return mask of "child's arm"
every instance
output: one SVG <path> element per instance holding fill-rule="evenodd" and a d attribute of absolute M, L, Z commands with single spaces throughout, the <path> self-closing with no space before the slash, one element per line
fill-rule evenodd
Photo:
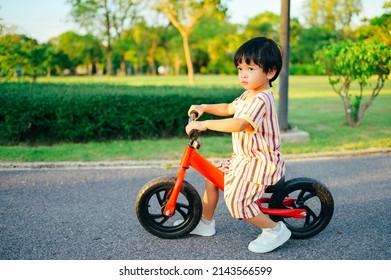
<path fill-rule="evenodd" d="M 242 118 L 229 118 L 225 119 L 217 120 L 193 121 L 186 126 L 186 131 L 188 135 L 192 130 L 203 131 L 208 130 L 212 130 L 222 132 L 235 132 L 246 131 L 250 132 L 253 131 L 253 128 L 248 121 Z"/>
<path fill-rule="evenodd" d="M 247 120 L 240 118 L 226 118 L 228 119 L 212 120 L 198 121 L 194 121 L 190 123 L 186 126 L 186 132 L 189 134 L 191 130 L 203 131 L 208 130 L 212 130 L 222 132 L 228 132 L 253 131 L 253 128 Z M 230 116 L 234 114 L 236 110 L 234 103 L 223 103 L 219 104 L 212 104 L 192 105 L 187 113 L 190 115 L 191 111 L 196 111 L 198 114 L 198 118 L 204 113 L 212 114 L 218 116 Z"/>
<path fill-rule="evenodd" d="M 207 113 L 218 116 L 230 116 L 234 114 L 235 112 L 235 107 L 233 103 L 222 103 L 218 104 L 212 104 L 192 105 L 190 108 L 188 112 L 189 116 L 191 111 L 196 111 L 198 114 L 198 119 L 203 113 Z"/>

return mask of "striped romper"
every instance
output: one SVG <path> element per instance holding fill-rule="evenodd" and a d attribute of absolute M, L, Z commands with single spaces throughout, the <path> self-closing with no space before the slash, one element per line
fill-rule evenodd
<path fill-rule="evenodd" d="M 263 194 L 266 187 L 275 184 L 282 178 L 285 173 L 285 164 L 283 156 L 280 152 L 281 142 L 276 110 L 273 93 L 271 90 L 260 93 L 246 101 L 247 90 L 234 101 L 236 112 L 233 118 L 245 118 L 254 128 L 254 132 L 232 132 L 233 152 L 232 157 L 222 162 L 218 167 L 224 174 L 224 198 L 227 206 L 234 218 L 247 219 L 257 216 L 261 212 L 256 202 Z"/>

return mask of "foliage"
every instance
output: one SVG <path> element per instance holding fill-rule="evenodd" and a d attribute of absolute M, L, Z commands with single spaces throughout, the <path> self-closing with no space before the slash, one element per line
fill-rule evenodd
<path fill-rule="evenodd" d="M 307 21 L 311 26 L 322 26 L 330 30 L 343 30 L 343 28 L 349 25 L 353 16 L 358 15 L 362 8 L 361 0 L 346 0 L 342 1 L 336 0 L 307 0 L 303 3 L 303 7 L 305 12 L 304 14 Z"/>
<path fill-rule="evenodd" d="M 356 31 L 356 39 L 360 40 L 371 41 L 382 42 L 386 43 L 391 48 L 391 38 L 390 34 L 391 26 L 391 12 L 390 14 L 391 6 L 391 2 L 386 2 L 384 6 L 387 10 L 383 15 L 370 19 L 364 19 L 363 22 L 368 23 L 359 27 Z"/>
<path fill-rule="evenodd" d="M 72 7 L 71 14 L 76 23 L 89 32 L 89 33 L 94 34 L 100 38 L 105 42 L 104 46 L 106 55 L 107 63 L 106 65 L 108 74 L 113 74 L 112 56 L 112 48 L 113 40 L 120 38 L 123 31 L 130 27 L 132 21 L 138 16 L 141 0 L 119 0 L 115 1 L 105 0 L 68 0 Z"/>
<path fill-rule="evenodd" d="M 317 65 L 308 63 L 309 64 L 293 64 L 291 65 L 289 70 L 291 75 L 321 75 L 325 72 L 322 71 L 323 69 Z"/>
<path fill-rule="evenodd" d="M 24 35 L 8 34 L 4 36 L 0 36 L 0 75 L 3 75 L 7 77 L 17 76 L 19 77 L 23 75 L 32 77 L 34 81 L 39 74 L 45 73 L 45 69 L 43 63 L 45 60 L 45 46 L 41 45 L 34 39 L 32 39 Z"/>
<path fill-rule="evenodd" d="M 313 64 L 314 61 L 313 56 L 316 51 L 320 49 L 324 46 L 336 41 L 337 41 L 338 35 L 335 31 L 332 31 L 320 26 L 314 26 L 306 29 L 302 30 L 298 39 L 296 42 L 292 43 L 291 50 L 291 61 L 293 65 L 309 64 Z"/>
<path fill-rule="evenodd" d="M 210 19 L 217 15 L 218 18 L 223 19 L 225 15 L 226 9 L 222 4 L 220 0 L 213 0 L 198 2 L 200 1 L 184 0 L 179 1 L 167 0 L 161 0 L 160 5 L 162 10 L 167 16 L 170 22 L 178 31 L 182 39 L 184 53 L 187 69 L 189 84 L 194 84 L 194 68 L 189 44 L 190 38 L 195 28 L 203 19 L 208 18 Z"/>
<path fill-rule="evenodd" d="M 244 39 L 236 34 L 236 27 L 226 21 L 226 17 L 222 15 L 221 17 L 210 16 L 208 17 L 203 17 L 200 23 L 195 28 L 191 39 L 191 43 L 194 55 L 193 63 L 195 68 L 195 71 L 203 74 L 236 74 L 236 69 L 233 65 L 233 56 L 237 48 Z"/>
<path fill-rule="evenodd" d="M 257 15 L 249 20 L 245 28 L 245 32 L 249 38 L 259 36 L 264 36 L 272 39 L 275 41 L 279 41 L 280 21 L 280 15 L 277 15 L 271 12 L 264 12 L 264 13 Z"/>
<path fill-rule="evenodd" d="M 390 73 L 391 65 L 391 49 L 383 43 L 369 42 L 354 42 L 348 41 L 346 42 L 336 43 L 326 46 L 315 54 L 318 65 L 323 67 L 329 77 L 329 81 L 335 91 L 341 98 L 344 104 L 346 120 L 350 126 L 357 126 L 361 125 L 365 113 L 382 89 L 385 81 Z M 377 77 L 377 81 L 368 100 L 364 103 L 363 96 L 363 91 L 365 87 L 369 86 L 368 79 L 374 75 Z M 352 96 L 349 92 L 352 81 L 357 81 L 361 90 L 358 95 Z"/>
<path fill-rule="evenodd" d="M 216 103 L 232 101 L 237 95 L 237 90 L 230 91 L 225 88 L 166 87 L 146 86 L 137 87 L 82 84 L 67 85 L 59 84 L 2 83 L 0 89 L 0 144 L 16 144 L 21 142 L 36 143 L 77 142 L 84 142 L 92 140 L 101 141 L 111 139 L 143 139 L 181 136 L 186 122 L 186 112 L 190 105 L 205 102 Z"/>
<path fill-rule="evenodd" d="M 65 32 L 43 44 L 33 43 L 34 38 L 23 39 L 19 42 L 16 37 L 29 37 L 19 34 L 12 34 L 12 30 L 0 24 L 0 47 L 2 51 L 0 77 L 13 76 L 16 70 L 34 79 L 46 75 L 63 75 L 79 73 L 75 71 L 81 69 L 90 75 L 105 72 L 123 76 L 137 74 L 157 75 L 162 73 L 166 75 L 177 75 L 189 73 L 192 66 L 195 74 L 232 74 L 236 71 L 232 66 L 232 57 L 238 46 L 250 37 L 265 35 L 279 41 L 280 16 L 269 12 L 256 15 L 243 24 L 232 24 L 230 20 L 226 2 L 219 0 L 197 1 L 183 0 L 179 1 L 167 0 L 66 0 L 70 7 L 70 15 L 74 22 L 80 26 L 80 33 Z M 390 15 L 389 10 L 390 2 L 386 2 L 384 15 L 370 19 L 366 19 L 360 27 L 353 31 L 350 25 L 351 17 L 361 9 L 361 0 L 338 1 L 334 0 L 305 0 L 303 14 L 306 20 L 302 22 L 303 17 L 290 19 L 290 46 L 291 74 L 317 74 L 317 68 L 314 64 L 313 53 L 324 45 L 350 38 L 368 41 L 385 42 L 390 47 Z M 180 32 L 162 11 L 162 3 L 166 3 L 169 9 L 187 33 L 184 46 Z M 184 48 L 188 49 L 185 57 Z"/>
<path fill-rule="evenodd" d="M 389 106 L 391 102 L 391 84 L 387 81 L 382 91 L 371 107 L 371 113 L 365 117 L 365 122 L 359 127 L 353 128 L 342 125 L 345 117 L 340 113 L 340 100 L 330 95 L 330 86 L 326 76 L 291 76 L 290 81 L 290 98 L 289 105 L 290 121 L 292 126 L 310 134 L 310 142 L 292 143 L 283 143 L 282 151 L 285 155 L 334 151 L 391 147 L 391 122 Z M 179 160 L 184 147 L 187 141 L 184 133 L 179 137 L 164 139 L 96 141 L 90 141 L 86 143 L 58 143 L 51 145 L 28 145 L 21 143 L 16 146 L 0 146 L 0 161 L 90 161 L 109 160 L 170 159 Z M 126 85 L 141 85 L 146 84 L 163 86 L 159 91 L 162 96 L 171 93 L 163 91 L 167 89 L 171 91 L 174 84 L 176 92 L 180 92 L 178 87 L 187 84 L 187 76 L 171 77 L 164 77 L 160 76 L 152 77 L 143 76 L 121 77 L 94 77 L 43 77 L 39 82 L 61 83 L 61 87 L 65 88 L 64 83 L 73 87 L 83 84 L 105 87 L 105 92 L 116 93 L 116 89 Z M 201 138 L 203 145 L 200 151 L 204 156 L 218 158 L 229 157 L 232 151 L 231 137 L 227 135 L 215 134 L 219 137 L 207 137 L 202 133 Z M 229 95 L 234 86 L 239 89 L 237 78 L 233 76 L 202 76 L 196 75 L 196 82 L 203 87 L 209 87 L 217 84 L 225 89 Z M 351 91 L 360 91 L 356 82 L 351 85 Z M 224 95 L 219 91 L 215 92 L 219 95 Z M 372 77 L 370 82 L 375 81 Z M 127 92 L 132 92 L 131 88 Z"/>
<path fill-rule="evenodd" d="M 73 75 L 76 73 L 76 68 L 79 66 L 83 66 L 87 69 L 87 73 L 92 74 L 96 74 L 98 65 L 102 60 L 102 52 L 101 45 L 97 39 L 90 34 L 85 35 L 83 36 L 71 31 L 64 33 L 57 37 L 51 39 L 49 42 L 57 52 L 65 54 L 68 59 L 63 65 L 64 69 L 69 69 Z"/>

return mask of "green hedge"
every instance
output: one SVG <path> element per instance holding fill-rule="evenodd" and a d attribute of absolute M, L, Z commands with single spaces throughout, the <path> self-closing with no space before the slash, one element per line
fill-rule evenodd
<path fill-rule="evenodd" d="M 30 144 L 41 143 L 50 144 L 58 142 L 74 142 L 101 141 L 115 139 L 137 139 L 178 137 L 184 135 L 184 127 L 187 121 L 187 110 L 191 104 L 230 102 L 240 93 L 241 89 L 181 86 L 142 86 L 138 87 L 101 84 L 40 84 L 18 83 L 1 83 L 0 88 L 0 145 L 14 145 L 22 142 Z"/>
<path fill-rule="evenodd" d="M 290 74 L 293 75 L 324 75 L 324 72 L 322 68 L 314 64 L 294 64 L 290 65 Z"/>

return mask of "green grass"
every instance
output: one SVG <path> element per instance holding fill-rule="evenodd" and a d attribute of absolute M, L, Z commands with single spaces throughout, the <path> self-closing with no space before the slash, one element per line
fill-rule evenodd
<path fill-rule="evenodd" d="M 332 90 L 326 77 L 313 77 L 291 76 L 289 94 L 289 123 L 293 127 L 310 133 L 310 142 L 290 144 L 283 144 L 282 152 L 286 154 L 294 154 L 375 148 L 391 147 L 391 115 L 390 111 L 391 99 L 391 88 L 389 80 L 366 113 L 363 124 L 359 127 L 353 128 L 346 126 L 341 99 Z M 100 143 L 91 142 L 84 144 L 77 144 L 67 143 L 50 146 L 6 146 L 0 147 L 0 161 L 90 161 L 113 160 L 142 160 L 165 159 L 179 159 L 187 142 L 184 134 L 183 138 L 156 140 L 126 141 L 112 141 Z M 90 83 L 117 85 L 186 85 L 187 77 L 111 77 L 96 77 L 42 78 L 37 82 L 67 83 L 71 84 Z M 219 137 L 201 137 L 202 144 L 201 153 L 207 157 L 228 157 L 231 153 L 231 137 L 226 134 Z M 237 78 L 233 76 L 196 76 L 196 87 L 220 86 L 232 88 L 237 86 Z M 353 85 L 353 90 L 357 90 L 357 86 Z"/>

